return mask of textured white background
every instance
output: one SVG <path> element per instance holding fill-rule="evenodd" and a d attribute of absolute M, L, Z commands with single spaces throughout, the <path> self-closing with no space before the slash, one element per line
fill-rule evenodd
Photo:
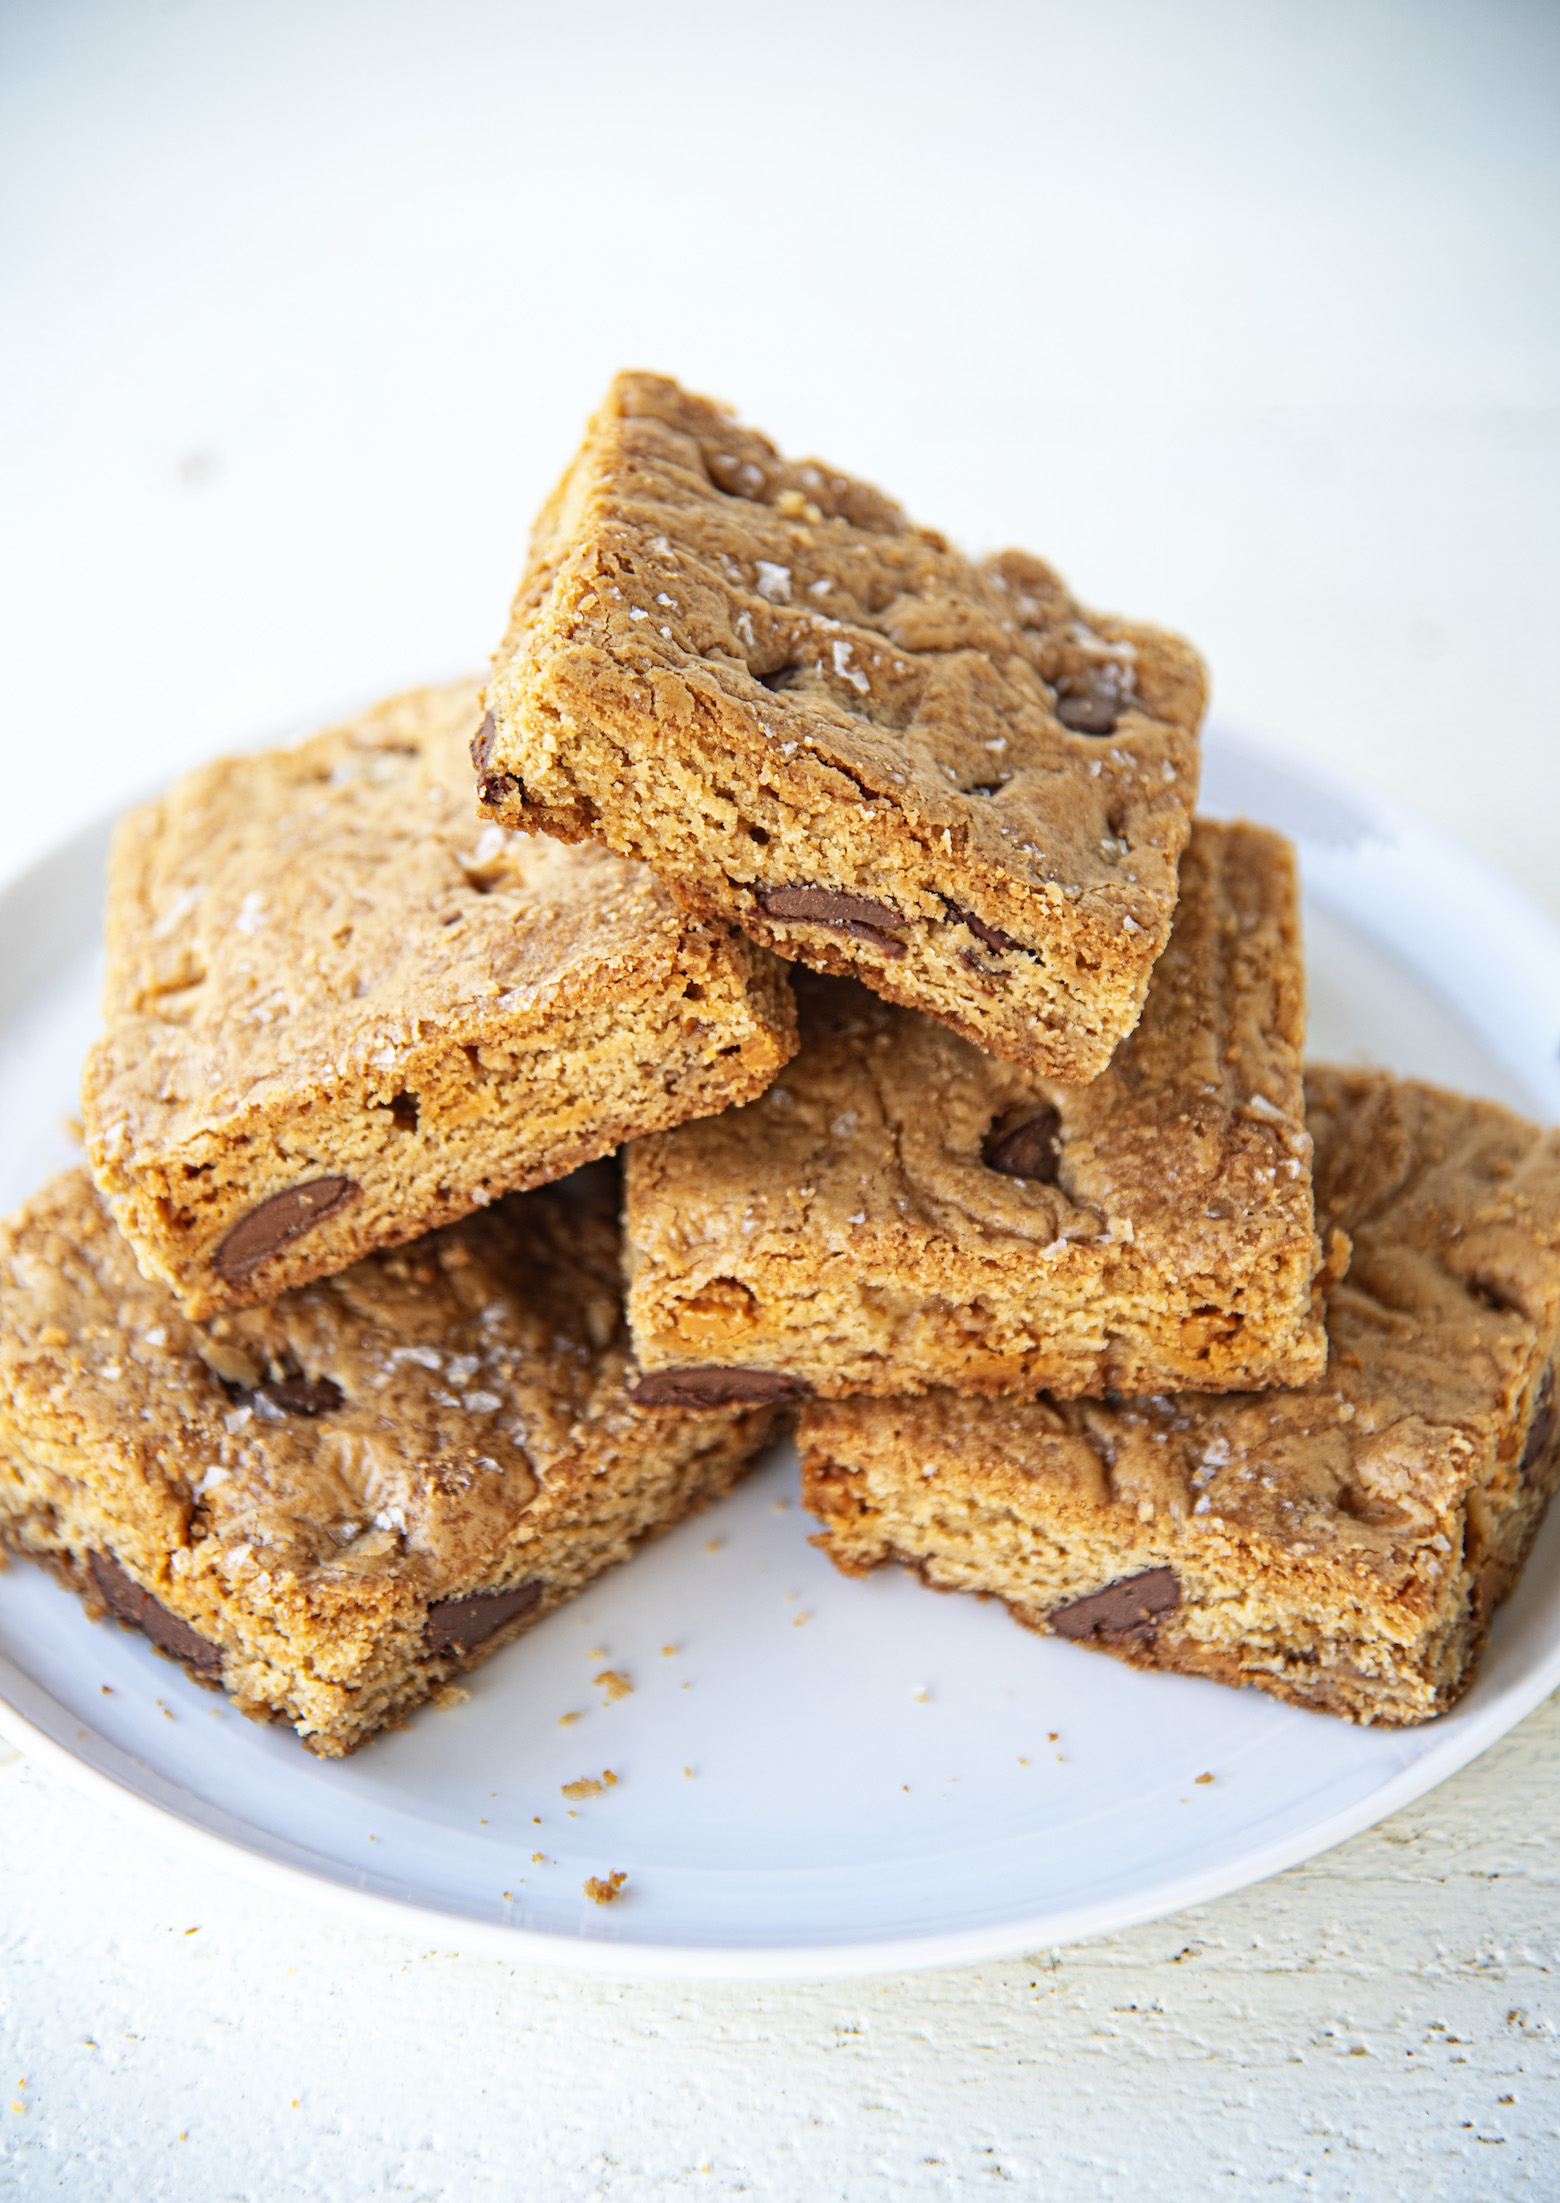
<path fill-rule="evenodd" d="M 790 446 L 837 456 L 977 547 L 1017 539 L 1052 555 L 1086 597 L 1185 627 L 1210 654 L 1224 711 L 1372 775 L 1432 812 L 1558 911 L 1556 693 L 1560 10 L 1488 0 L 1100 0 L 1039 4 L 481 6 L 473 0 L 12 0 L 0 15 L 0 430 L 5 446 L 0 872 L 184 761 L 482 657 L 498 632 L 533 507 L 613 365 L 658 365 L 730 397 Z M 1009 2183 L 1038 2198 L 1551 2197 L 1559 2193 L 1560 1711 L 1553 1702 L 1483 1762 L 1396 1822 L 1277 1882 L 1160 1926 L 1005 1967 L 842 1989 L 637 1989 L 553 1979 L 341 1927 L 181 1858 L 14 1762 L 0 1770 L 0 2192 L 29 2196 L 551 2198 L 969 2196 Z"/>

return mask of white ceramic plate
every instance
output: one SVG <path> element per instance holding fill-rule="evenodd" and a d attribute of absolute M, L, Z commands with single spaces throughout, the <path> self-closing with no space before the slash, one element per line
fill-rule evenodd
<path fill-rule="evenodd" d="M 932 1595 L 897 1571 L 849 1583 L 810 1547 L 788 1449 L 723 1506 L 658 1544 L 470 1677 L 470 1698 L 335 1764 L 311 1759 L 287 1731 L 255 1727 L 118 1626 L 88 1624 L 75 1600 L 27 1565 L 0 1575 L 0 1727 L 60 1773 L 185 1832 L 259 1878 L 445 1943 L 607 1974 L 812 1978 L 999 1957 L 1138 1922 L 1257 1880 L 1363 1829 L 1466 1764 L 1560 1683 L 1560 1516 L 1551 1522 L 1462 1705 L 1417 1732 L 1368 1732 L 1200 1681 L 1135 1673 L 1094 1652 L 1027 1634 L 994 1605 Z M 1547 1119 L 1560 1115 L 1560 930 L 1449 840 L 1372 793 L 1218 730 L 1209 737 L 1205 808 L 1278 824 L 1303 848 L 1315 1056 L 1378 1063 L 1490 1095 Z M 106 827 L 88 831 L 0 896 L 0 1199 L 7 1208 L 75 1154 L 61 1129 L 94 1020 L 98 895 Z M 617 1785 L 571 1809 L 561 1786 L 608 1767 Z M 581 1885 L 617 1869 L 628 1875 L 622 1901 L 597 1908 Z M 633 1693 L 610 1704 L 592 1679 L 608 1666 L 632 1679 Z"/>

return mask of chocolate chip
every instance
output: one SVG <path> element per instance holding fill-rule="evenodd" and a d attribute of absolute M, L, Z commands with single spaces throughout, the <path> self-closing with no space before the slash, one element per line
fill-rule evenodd
<path fill-rule="evenodd" d="M 814 886 L 788 886 L 762 891 L 758 897 L 765 912 L 776 918 L 810 921 L 845 928 L 861 925 L 877 929 L 902 926 L 906 922 L 895 908 L 875 899 Z"/>
<path fill-rule="evenodd" d="M 496 807 L 519 788 L 519 781 L 504 769 L 493 769 L 492 758 L 497 736 L 496 722 L 492 712 L 488 710 L 471 744 L 471 758 L 478 777 L 478 795 L 482 802 Z"/>
<path fill-rule="evenodd" d="M 811 1387 L 804 1381 L 785 1373 L 752 1368 L 704 1366 L 665 1370 L 641 1376 L 629 1395 L 636 1406 L 708 1409 L 810 1396 Z"/>
<path fill-rule="evenodd" d="M 227 1235 L 212 1258 L 212 1270 L 230 1282 L 243 1282 L 254 1267 L 286 1244 L 358 1197 L 361 1189 L 350 1178 L 334 1176 L 308 1181 L 269 1198 L 243 1218 Z"/>
<path fill-rule="evenodd" d="M 884 927 L 902 927 L 907 921 L 890 905 L 865 897 L 819 887 L 797 886 L 760 891 L 758 900 L 767 914 L 785 920 L 818 923 L 857 939 L 896 961 L 907 954 L 906 945 Z"/>
<path fill-rule="evenodd" d="M 1027 953 L 1023 944 L 1010 935 L 988 924 L 955 905 L 947 905 L 951 919 L 964 925 L 987 947 L 997 952 L 1012 951 Z"/>
<path fill-rule="evenodd" d="M 497 734 L 495 715 L 489 710 L 485 714 L 478 730 L 470 743 L 470 753 L 474 767 L 480 775 L 490 766 L 492 747 Z"/>
<path fill-rule="evenodd" d="M 1555 1396 L 1554 1370 L 1552 1365 L 1546 1369 L 1540 1384 L 1534 1416 L 1530 1424 L 1519 1473 L 1526 1474 L 1546 1463 L 1553 1444 L 1560 1415 Z"/>
<path fill-rule="evenodd" d="M 1039 1183 L 1050 1184 L 1057 1182 L 1059 1163 L 1060 1117 L 1056 1108 L 1046 1108 L 1034 1117 L 987 1142 L 983 1160 L 992 1171 Z"/>
<path fill-rule="evenodd" d="M 207 1674 L 219 1675 L 222 1663 L 221 1651 L 198 1634 L 188 1623 L 168 1610 L 137 1583 L 109 1554 L 94 1552 L 87 1555 L 87 1569 L 94 1588 L 111 1613 L 122 1622 L 141 1631 L 162 1650 Z"/>
<path fill-rule="evenodd" d="M 906 945 L 894 936 L 874 926 L 858 921 L 848 920 L 832 928 L 875 948 L 892 960 L 903 959 L 907 953 Z"/>
<path fill-rule="evenodd" d="M 313 1380 L 297 1377 L 260 1384 L 248 1397 L 260 1399 L 284 1413 L 312 1418 L 335 1411 L 343 1405 L 344 1396 L 340 1387 L 330 1378 Z"/>
<path fill-rule="evenodd" d="M 705 455 L 706 469 L 715 486 L 730 495 L 753 501 L 763 500 L 768 486 L 768 470 L 751 459 L 724 451 Z"/>
<path fill-rule="evenodd" d="M 802 919 L 811 925 L 831 925 L 837 934 L 850 934 L 854 941 L 863 941 L 886 956 L 904 956 L 907 947 L 883 927 L 906 923 L 890 903 L 878 903 L 868 894 L 844 894 L 835 888 L 767 888 L 757 899 L 772 919 Z"/>
<path fill-rule="evenodd" d="M 1056 716 L 1069 730 L 1098 737 L 1113 733 L 1121 714 L 1122 706 L 1118 697 L 1101 689 L 1090 689 L 1059 694 L 1056 706 Z"/>
<path fill-rule="evenodd" d="M 436 1602 L 428 1608 L 425 1643 L 428 1650 L 435 1653 L 466 1652 L 485 1641 L 510 1621 L 530 1611 L 540 1602 L 544 1586 L 537 1580 L 503 1591 L 478 1594 Z"/>
<path fill-rule="evenodd" d="M 1182 1593 L 1175 1573 L 1169 1567 L 1157 1567 L 1110 1584 L 1088 1596 L 1052 1610 L 1050 1620 L 1057 1634 L 1074 1641 L 1090 1640 L 1108 1645 L 1150 1642 L 1163 1616 L 1178 1609 Z"/>

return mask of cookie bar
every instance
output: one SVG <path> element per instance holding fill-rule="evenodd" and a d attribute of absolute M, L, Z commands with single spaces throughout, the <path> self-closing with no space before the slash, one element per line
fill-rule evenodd
<path fill-rule="evenodd" d="M 908 1402 L 815 1404 L 803 1412 L 804 1499 L 825 1525 L 819 1542 L 847 1574 L 901 1559 L 936 1587 L 997 1595 L 1029 1626 L 1105 1650 L 1131 1663 L 1256 1686 L 1286 1701 L 1365 1723 L 1416 1723 L 1445 1709 L 1468 1683 L 1494 1608 L 1512 1586 L 1557 1477 L 1554 1361 L 1560 1310 L 1560 1134 L 1540 1132 L 1500 1108 L 1372 1073 L 1320 1072 L 1308 1079 L 1320 1214 L 1353 1237 L 1352 1267 L 1329 1293 L 1330 1362 L 1325 1378 L 1297 1390 L 1220 1398 L 1185 1393 L 1102 1404 L 975 1401 L 944 1392 Z"/>
<path fill-rule="evenodd" d="M 191 1672 L 222 1684 L 247 1715 L 291 1721 L 312 1752 L 337 1757 L 425 1701 L 656 1534 L 727 1490 L 771 1431 L 772 1409 L 674 1417 L 641 1415 L 625 1397 L 615 1167 L 599 1163 L 556 1186 L 505 1199 L 405 1250 L 383 1253 L 263 1308 L 191 1323 L 166 1287 L 145 1281 L 84 1170 L 60 1177 L 0 1232 L 0 1534 L 12 1551 L 51 1564 L 90 1604 L 140 1628 Z"/>
<path fill-rule="evenodd" d="M 1167 937 L 1198 777 L 1204 670 L 1189 646 L 1155 629 L 1083 612 L 1047 565 L 1018 551 L 971 563 L 873 489 L 819 462 L 787 463 L 765 437 L 663 377 L 620 375 L 534 532 L 530 561 L 486 693 L 487 714 L 473 753 L 489 816 L 571 841 L 592 838 L 652 865 L 690 909 L 818 969 L 857 976 L 886 998 L 937 1016 L 986 1051 L 1060 1079 L 1093 1078 L 1139 1015 L 1150 970 Z"/>
<path fill-rule="evenodd" d="M 794 1009 L 781 966 L 732 926 L 688 918 L 647 870 L 595 848 L 576 849 L 482 825 L 473 805 L 467 747 L 478 718 L 474 683 L 403 695 L 294 749 L 229 760 L 193 774 L 124 822 L 114 850 L 107 913 L 106 1033 L 87 1061 L 83 1110 L 92 1169 L 148 1276 L 168 1282 L 194 1316 L 257 1302 L 468 1212 L 502 1193 L 558 1177 L 634 1135 L 748 1099 L 762 1090 L 794 1048 Z"/>
<path fill-rule="evenodd" d="M 977 1050 L 942 1025 L 832 978 L 799 985 L 803 1047 L 780 1081 L 746 1109 L 633 1143 L 626 1165 L 631 1321 L 648 1400 L 748 1395 L 759 1371 L 781 1388 L 824 1395 L 918 1393 L 933 1387 L 992 1393 L 1212 1390 L 1309 1381 L 1326 1365 L 1302 1080 L 1304 989 L 1293 859 L 1287 842 L 1256 827 L 1197 822 L 1181 866 L 1182 895 L 1169 945 L 1156 967 L 1143 1018 L 1104 1074 L 1086 1087 L 1054 1085 Z"/>

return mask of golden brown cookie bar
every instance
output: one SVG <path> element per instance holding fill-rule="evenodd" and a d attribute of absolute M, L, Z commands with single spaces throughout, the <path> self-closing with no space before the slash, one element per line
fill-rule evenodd
<path fill-rule="evenodd" d="M 1512 1587 L 1556 1479 L 1554 1362 L 1560 1318 L 1560 1134 L 1542 1133 L 1500 1108 L 1378 1074 L 1315 1071 L 1308 1079 L 1320 1215 L 1353 1237 L 1352 1267 L 1329 1294 L 1330 1361 L 1325 1379 L 1296 1390 L 1219 1398 L 1181 1393 L 1105 1404 L 973 1401 L 942 1392 L 916 1401 L 819 1403 L 804 1413 L 804 1495 L 825 1526 L 819 1541 L 847 1574 L 901 1559 L 936 1587 L 997 1595 L 1027 1625 L 1109 1651 L 1128 1662 L 1256 1686 L 1290 1702 L 1367 1723 L 1416 1723 L 1445 1709 L 1468 1683 L 1494 1608 Z"/>
<path fill-rule="evenodd" d="M 13 1551 L 51 1564 L 91 1604 L 141 1628 L 192 1672 L 222 1683 L 247 1715 L 291 1721 L 311 1751 L 335 1757 L 403 1716 L 659 1532 L 726 1491 L 770 1433 L 773 1409 L 675 1417 L 640 1414 L 625 1397 L 615 1167 L 600 1164 L 255 1309 L 193 1324 L 164 1286 L 145 1281 L 84 1171 L 61 1176 L 0 1231 L 0 1535 Z"/>
<path fill-rule="evenodd" d="M 781 966 L 733 927 L 689 919 L 643 866 L 483 825 L 474 808 L 467 748 L 477 717 L 474 683 L 400 696 L 293 749 L 229 760 L 195 773 L 125 821 L 114 849 L 107 916 L 106 1032 L 86 1067 L 84 1113 L 92 1169 L 147 1274 L 170 1283 L 193 1315 L 255 1303 L 459 1216 L 506 1191 L 556 1178 L 630 1137 L 758 1094 L 794 1049 L 794 1009 Z"/>
<path fill-rule="evenodd" d="M 873 489 L 818 462 L 786 463 L 766 438 L 663 377 L 620 375 L 534 532 L 531 557 L 486 694 L 487 716 L 473 755 L 491 816 L 573 841 L 590 837 L 651 864 L 690 908 L 821 970 L 857 975 L 884 997 L 941 1018 L 985 1050 L 1064 1080 L 1091 1079 L 1138 1018 L 1150 969 L 1167 938 L 1198 776 L 1204 669 L 1187 645 L 1155 629 L 1085 613 L 1042 561 L 1013 551 L 973 564 Z"/>
<path fill-rule="evenodd" d="M 1170 943 L 1155 970 L 1144 1016 L 1107 1071 L 1085 1088 L 1052 1084 L 980 1052 L 942 1026 L 836 979 L 799 985 L 803 1047 L 778 1084 L 743 1110 L 634 1143 L 626 1158 L 631 1320 L 649 1399 L 726 1398 L 749 1371 L 781 1373 L 795 1391 L 899 1395 L 941 1386 L 986 1393 L 1139 1391 L 1306 1382 L 1326 1363 L 1301 1069 L 1305 996 L 1293 861 L 1287 842 L 1263 829 L 1198 822 L 1182 862 L 1182 894 Z"/>

